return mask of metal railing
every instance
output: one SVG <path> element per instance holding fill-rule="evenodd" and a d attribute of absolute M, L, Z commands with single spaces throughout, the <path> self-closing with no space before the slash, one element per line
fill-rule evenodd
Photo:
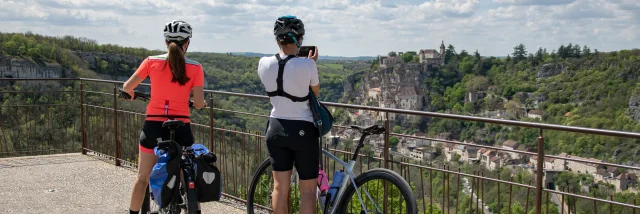
<path fill-rule="evenodd" d="M 544 130 L 571 132 L 604 136 L 640 139 L 640 133 L 577 127 L 429 112 L 324 102 L 327 107 L 360 110 L 384 113 L 384 125 L 387 132 L 383 135 L 382 155 L 362 154 L 356 169 L 363 172 L 370 168 L 383 167 L 399 172 L 413 187 L 421 213 L 433 213 L 434 208 L 446 213 L 505 213 L 550 213 L 550 207 L 555 207 L 559 213 L 594 213 L 607 211 L 611 213 L 640 213 L 640 206 L 635 205 L 639 195 L 597 191 L 593 189 L 584 190 L 584 186 L 566 184 L 550 189 L 543 183 L 545 176 L 555 171 L 545 170 L 545 158 L 550 158 L 640 171 L 640 167 L 615 164 L 545 154 Z M 117 98 L 117 91 L 124 82 L 81 78 L 51 79 L 16 79 L 0 78 L 0 115 L 2 119 L 0 127 L 0 157 L 75 152 L 103 157 L 117 165 L 136 166 L 138 137 L 144 120 L 144 103 L 123 101 Z M 204 144 L 219 156 L 219 167 L 224 175 L 223 190 L 225 196 L 244 202 L 248 185 L 255 169 L 267 156 L 261 129 L 248 130 L 237 115 L 266 118 L 269 109 L 263 109 L 264 114 L 222 108 L 216 104 L 225 100 L 220 98 L 249 99 L 267 105 L 268 96 L 219 91 L 205 90 L 210 106 L 191 114 L 205 116 L 192 119 L 191 125 L 197 142 Z M 535 151 L 521 151 L 492 146 L 480 145 L 437 138 L 421 137 L 391 132 L 389 113 L 403 115 L 458 120 L 537 129 L 538 135 Z M 423 161 L 391 154 L 390 137 L 410 138 L 453 145 L 463 145 L 521 155 L 537 157 L 534 170 L 529 170 L 532 177 L 527 177 L 526 170 L 500 164 L 497 170 L 489 170 L 474 164 L 459 164 L 455 161 Z M 336 155 L 350 153 L 349 148 L 339 149 L 324 147 Z M 347 124 L 335 125 L 335 132 L 343 131 Z M 329 167 L 328 173 L 336 169 L 327 158 L 325 165 Z M 222 120 L 230 120 L 231 124 L 215 125 Z M 583 206 L 588 202 L 594 206 Z M 141 84 L 143 88 L 149 85 Z"/>

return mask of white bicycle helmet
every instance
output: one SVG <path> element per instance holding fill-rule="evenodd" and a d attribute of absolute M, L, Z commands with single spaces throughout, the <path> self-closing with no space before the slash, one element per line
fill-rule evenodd
<path fill-rule="evenodd" d="M 192 27 L 186 22 L 177 20 L 173 20 L 165 25 L 164 32 L 164 36 L 167 41 L 182 41 L 188 38 L 192 38 Z"/>

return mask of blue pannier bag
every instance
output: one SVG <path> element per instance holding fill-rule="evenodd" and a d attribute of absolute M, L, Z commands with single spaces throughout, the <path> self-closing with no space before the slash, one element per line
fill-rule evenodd
<path fill-rule="evenodd" d="M 334 119 L 329 110 L 317 99 L 313 93 L 310 87 L 309 95 L 310 99 L 309 100 L 309 104 L 315 123 L 314 121 L 315 126 L 319 129 L 320 137 L 324 136 L 327 133 L 331 131 Z"/>
<path fill-rule="evenodd" d="M 181 154 L 176 152 L 174 157 L 164 150 L 159 150 L 157 146 L 154 151 L 158 159 L 152 170 L 150 177 L 151 196 L 155 203 L 162 208 L 166 208 L 171 199 L 179 192 L 177 186 L 179 186 L 180 158 L 178 158 Z M 217 160 L 216 156 L 212 153 L 203 144 L 193 144 L 192 148 L 196 157 L 194 165 L 194 170 L 196 173 L 195 183 L 199 202 L 220 201 L 222 185 L 220 170 L 212 164 Z M 175 150 L 180 147 L 174 147 Z"/>
<path fill-rule="evenodd" d="M 222 183 L 221 178 L 221 174 L 218 168 L 213 164 L 218 160 L 214 153 L 211 153 L 204 145 L 200 144 L 195 144 L 191 147 L 195 150 L 194 151 L 196 157 L 195 164 L 196 180 L 195 184 L 197 193 L 197 201 L 202 202 L 219 201 L 221 196 Z"/>
<path fill-rule="evenodd" d="M 190 147 L 194 150 L 194 153 L 196 157 L 210 152 L 208 148 L 205 146 L 201 144 L 194 144 Z"/>
<path fill-rule="evenodd" d="M 162 208 L 165 208 L 177 192 L 180 180 L 179 181 L 180 158 L 172 157 L 169 153 L 164 150 L 159 150 L 157 146 L 154 150 L 156 156 L 158 156 L 158 159 L 151 172 L 149 182 L 150 190 L 152 199 Z"/>

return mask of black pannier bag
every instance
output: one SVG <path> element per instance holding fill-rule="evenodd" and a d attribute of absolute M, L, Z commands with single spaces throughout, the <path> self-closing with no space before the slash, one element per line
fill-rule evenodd
<path fill-rule="evenodd" d="M 203 154 L 199 155 L 196 159 L 196 171 L 197 175 L 195 184 L 196 186 L 198 202 L 202 202 L 219 201 L 221 196 L 222 185 L 221 176 L 220 170 L 212 163 L 216 163 L 216 158 L 215 154 L 210 152 Z"/>

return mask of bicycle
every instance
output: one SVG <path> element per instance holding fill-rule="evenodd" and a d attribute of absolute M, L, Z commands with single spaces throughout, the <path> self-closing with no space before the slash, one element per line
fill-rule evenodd
<path fill-rule="evenodd" d="M 180 147 L 182 152 L 181 156 L 180 167 L 182 173 L 181 180 L 178 187 L 178 194 L 174 194 L 174 196 L 165 208 L 160 208 L 155 202 L 151 203 L 153 197 L 150 184 L 146 190 L 145 197 L 142 204 L 141 213 L 158 214 L 180 214 L 182 209 L 188 214 L 196 214 L 198 209 L 197 195 L 197 191 L 195 187 L 195 175 L 194 164 L 196 160 L 195 152 L 191 146 L 180 146 L 175 140 L 175 130 L 185 125 L 184 121 L 176 120 L 174 119 L 185 116 L 173 116 L 169 115 L 164 117 L 170 118 L 164 122 L 161 127 L 170 129 L 170 139 L 158 143 L 158 150 L 163 150 L 170 153 L 177 154 Z M 134 91 L 134 100 L 139 98 L 146 100 L 150 100 L 150 94 Z M 131 99 L 130 95 L 121 89 L 119 94 L 126 99 Z M 193 107 L 193 101 L 189 101 L 189 107 Z M 215 155 L 212 161 L 215 162 Z M 152 210 L 152 205 L 156 205 Z"/>
<path fill-rule="evenodd" d="M 351 159 L 347 163 L 336 157 L 323 148 L 321 153 L 343 166 L 346 170 L 346 175 L 338 185 L 332 183 L 331 186 L 337 193 L 335 196 L 331 195 L 332 191 L 325 192 L 320 190 L 319 184 L 317 190 L 318 201 L 321 213 L 325 213 L 329 214 L 338 213 L 343 214 L 347 213 L 347 200 L 353 197 L 356 192 L 362 209 L 359 213 L 382 213 L 381 206 L 374 204 L 375 208 L 375 212 L 369 212 L 365 207 L 362 194 L 355 189 L 362 187 L 369 201 L 373 201 L 372 197 L 366 189 L 364 185 L 367 181 L 379 179 L 394 186 L 398 187 L 400 193 L 403 197 L 406 204 L 406 210 L 401 211 L 411 214 L 418 213 L 416 200 L 411 188 L 407 181 L 397 173 L 391 170 L 382 168 L 377 168 L 371 169 L 357 176 L 352 172 L 361 148 L 364 147 L 364 139 L 369 135 L 376 134 L 381 134 L 385 132 L 385 128 L 379 125 L 373 125 L 368 127 L 352 126 L 350 127 L 360 132 L 361 136 Z M 256 193 L 256 189 L 259 184 L 259 180 L 271 164 L 269 158 L 266 158 L 257 169 L 254 175 L 248 192 L 247 203 L 247 210 L 249 214 L 253 214 L 256 210 L 254 207 Z"/>

